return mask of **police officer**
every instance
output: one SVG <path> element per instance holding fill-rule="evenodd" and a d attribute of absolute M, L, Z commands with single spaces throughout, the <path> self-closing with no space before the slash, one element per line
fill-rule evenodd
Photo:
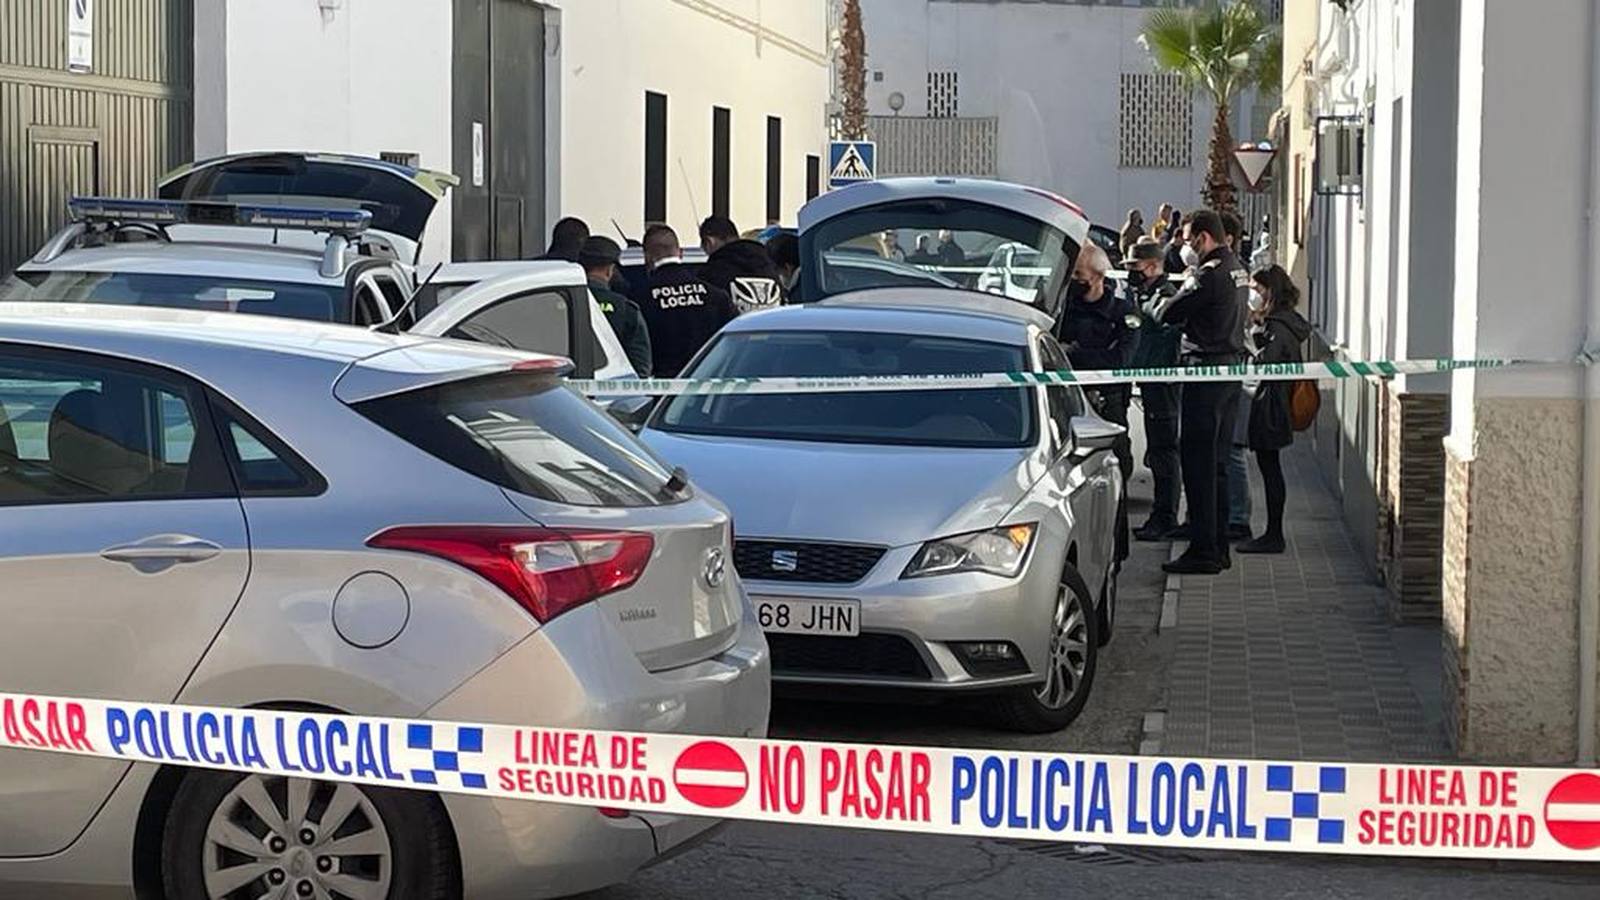
<path fill-rule="evenodd" d="M 1090 243 L 1078 255 L 1062 313 L 1057 325 L 1057 333 L 1073 367 L 1082 370 L 1101 370 L 1125 367 L 1129 363 L 1139 337 L 1140 320 L 1132 300 L 1118 284 L 1105 276 L 1112 266 L 1104 249 Z M 1102 418 L 1127 428 L 1131 386 L 1127 384 L 1109 384 L 1086 388 L 1085 394 Z M 1125 485 L 1133 473 L 1131 439 L 1125 431 L 1114 447 Z M 1117 510 L 1116 543 L 1118 559 L 1126 557 L 1127 537 L 1126 506 Z"/>
<path fill-rule="evenodd" d="M 644 379 L 652 376 L 652 348 L 648 327 L 638 306 L 629 298 L 615 291 L 612 284 L 621 256 L 621 249 L 615 242 L 603 236 L 591 236 L 585 240 L 578 255 L 578 262 L 585 270 L 590 291 L 623 347 L 629 361 L 636 373 Z"/>
<path fill-rule="evenodd" d="M 1140 541 L 1166 540 L 1177 527 L 1180 482 L 1179 426 L 1181 385 L 1175 382 L 1140 382 L 1139 389 L 1142 403 L 1146 442 L 1145 465 L 1150 469 L 1154 484 L 1153 504 L 1148 520 L 1132 533 Z M 1165 248 L 1160 242 L 1146 237 L 1132 246 L 1124 263 L 1133 300 L 1140 308 L 1142 327 L 1131 365 L 1136 368 L 1174 367 L 1178 364 L 1181 333 L 1178 327 L 1159 323 L 1147 311 L 1176 293 L 1177 287 L 1166 276 L 1164 264 Z"/>
<path fill-rule="evenodd" d="M 1226 533 L 1229 511 L 1226 463 L 1234 430 L 1241 384 L 1237 381 L 1188 383 L 1182 391 L 1180 437 L 1182 475 L 1191 529 L 1189 545 L 1181 556 L 1163 565 L 1167 572 L 1182 574 L 1215 574 L 1231 566 Z M 1152 313 L 1158 322 L 1182 327 L 1181 361 L 1186 365 L 1227 365 L 1243 361 L 1249 277 L 1229 247 L 1223 221 L 1214 210 L 1197 211 L 1185 228 L 1184 240 L 1200 260 L 1195 271 L 1175 297 L 1157 304 Z"/>
<path fill-rule="evenodd" d="M 648 325 L 652 344 L 654 373 L 660 377 L 676 377 L 711 336 L 739 314 L 728 294 L 701 281 L 692 269 L 683 264 L 682 252 L 676 232 L 668 226 L 657 224 L 646 231 L 642 246 L 649 278 L 639 306 Z"/>

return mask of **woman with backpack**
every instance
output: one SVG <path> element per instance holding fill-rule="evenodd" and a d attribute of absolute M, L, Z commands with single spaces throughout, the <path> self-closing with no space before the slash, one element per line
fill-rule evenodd
<path fill-rule="evenodd" d="M 1283 553 L 1286 547 L 1283 530 L 1283 515 L 1286 499 L 1286 486 L 1282 468 L 1281 452 L 1292 444 L 1296 425 L 1292 397 L 1299 383 L 1291 381 L 1262 381 L 1251 404 L 1248 428 L 1248 446 L 1254 452 L 1263 481 L 1267 508 L 1267 529 L 1260 536 L 1235 546 L 1237 553 Z M 1258 349 L 1254 361 L 1259 364 L 1303 362 L 1302 344 L 1311 333 L 1311 325 L 1295 309 L 1299 299 L 1299 291 L 1283 268 L 1274 264 L 1258 271 L 1252 277 L 1252 312 L 1254 343 Z"/>

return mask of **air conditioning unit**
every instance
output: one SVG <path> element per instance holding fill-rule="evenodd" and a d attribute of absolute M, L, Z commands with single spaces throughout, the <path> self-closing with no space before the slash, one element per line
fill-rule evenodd
<path fill-rule="evenodd" d="M 1325 116 L 1317 119 L 1316 146 L 1317 193 L 1324 195 L 1360 195 L 1364 181 L 1365 123 L 1361 116 Z"/>

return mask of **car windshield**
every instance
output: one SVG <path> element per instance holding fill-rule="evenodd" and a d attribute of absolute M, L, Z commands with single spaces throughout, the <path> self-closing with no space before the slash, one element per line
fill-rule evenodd
<path fill-rule="evenodd" d="M 1033 440 L 1033 409 L 1028 389 L 991 389 L 760 395 L 684 395 L 673 398 L 657 416 L 652 428 L 670 432 L 824 442 L 963 447 L 1020 447 Z M 780 331 L 724 334 L 685 378 L 705 378 L 911 374 L 952 374 L 1022 370 L 1027 367 L 1024 347 L 952 337 L 861 332 Z"/>
<path fill-rule="evenodd" d="M 882 204 L 841 215 L 821 223 L 802 236 L 802 256 L 815 276 L 806 278 L 803 290 L 809 300 L 867 288 L 919 286 L 955 287 L 998 294 L 1024 302 L 1048 305 L 1064 280 L 1077 248 L 1063 232 L 1034 218 L 989 205 L 936 198 Z"/>
<path fill-rule="evenodd" d="M 0 283 L 0 302 L 11 301 L 113 304 L 249 313 L 318 321 L 350 321 L 342 286 L 244 280 L 224 277 L 146 273 L 66 271 L 45 272 L 16 272 Z"/>

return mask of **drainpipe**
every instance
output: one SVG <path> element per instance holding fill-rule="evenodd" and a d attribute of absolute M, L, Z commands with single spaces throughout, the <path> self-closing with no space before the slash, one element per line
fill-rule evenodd
<path fill-rule="evenodd" d="M 1600 39 L 1600 6 L 1591 7 L 1591 61 L 1588 226 L 1589 247 L 1586 291 L 1587 324 L 1583 357 L 1585 361 L 1580 528 L 1581 554 L 1578 606 L 1578 673 L 1578 765 L 1591 768 L 1596 762 L 1597 655 L 1600 651 Z"/>

